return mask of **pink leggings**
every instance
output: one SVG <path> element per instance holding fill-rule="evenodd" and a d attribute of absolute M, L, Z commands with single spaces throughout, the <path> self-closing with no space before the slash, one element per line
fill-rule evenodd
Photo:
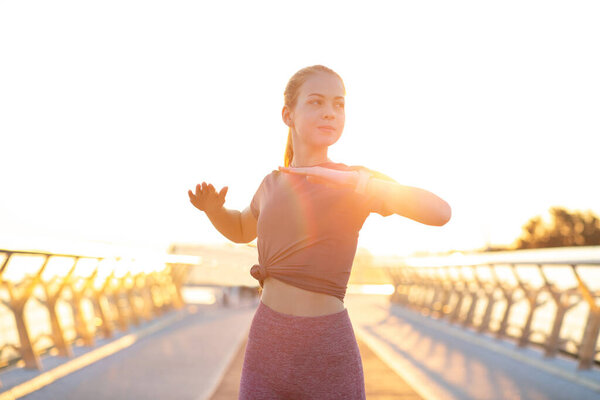
<path fill-rule="evenodd" d="M 336 313 L 314 317 L 296 316 L 277 312 L 260 301 L 250 328 L 241 377 L 239 400 L 302 399 L 325 399 L 366 400 L 361 356 L 347 309 Z"/>

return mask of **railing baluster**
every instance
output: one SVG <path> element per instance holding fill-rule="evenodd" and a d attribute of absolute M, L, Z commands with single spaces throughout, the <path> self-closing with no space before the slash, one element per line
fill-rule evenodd
<path fill-rule="evenodd" d="M 92 293 L 92 298 L 96 314 L 101 320 L 101 328 L 104 338 L 109 338 L 113 336 L 114 332 L 114 326 L 113 322 L 110 302 L 108 296 L 108 294 L 112 280 L 114 275 L 114 271 L 106 278 L 98 290 L 93 285 L 91 289 Z M 98 273 L 98 267 L 95 272 Z"/>
<path fill-rule="evenodd" d="M 569 310 L 578 303 L 580 298 L 577 294 L 578 288 L 577 287 L 568 289 L 564 291 L 559 290 L 554 284 L 550 282 L 541 264 L 538 264 L 539 271 L 544 281 L 545 289 L 550 293 L 551 298 L 554 302 L 556 307 L 556 311 L 553 322 L 551 331 L 545 343 L 545 357 L 552 357 L 556 355 L 563 341 L 560 338 L 560 333 L 566 313 Z M 577 295 L 577 299 L 578 301 L 572 302 L 572 296 Z"/>
<path fill-rule="evenodd" d="M 596 353 L 596 345 L 600 331 L 600 308 L 596 302 L 596 296 L 592 293 L 579 274 L 576 268 L 576 265 L 571 265 L 573 273 L 577 280 L 579 289 L 583 297 L 588 304 L 589 308 L 589 312 L 586 326 L 581 343 L 579 351 L 579 358 L 580 362 L 578 367 L 581 369 L 589 369 L 594 361 Z"/>
<path fill-rule="evenodd" d="M 140 319 L 138 314 L 138 310 L 135 292 L 135 282 L 132 277 L 131 272 L 127 272 L 124 276 L 119 279 L 126 301 L 129 306 L 130 314 L 130 319 L 136 327 L 140 324 Z"/>
<path fill-rule="evenodd" d="M 27 279 L 21 284 L 22 288 L 15 287 L 12 282 L 6 281 L 10 297 L 10 308 L 14 316 L 19 337 L 19 342 L 18 349 L 25 364 L 25 368 L 36 369 L 41 369 L 41 363 L 34 347 L 25 319 L 24 310 L 27 303 L 31 297 L 35 288 L 41 281 L 41 276 L 48 263 L 50 256 L 46 254 L 43 264 L 34 277 L 31 277 L 27 283 Z"/>
<path fill-rule="evenodd" d="M 79 336 L 83 341 L 84 345 L 89 346 L 94 346 L 95 341 L 94 336 L 95 331 L 90 328 L 90 322 L 84 312 L 84 301 L 88 298 L 88 294 L 93 284 L 96 277 L 95 272 L 93 274 L 87 277 L 80 277 L 75 281 L 71 281 L 70 284 L 73 297 L 72 302 L 74 313 L 74 317 L 76 325 L 76 330 Z"/>
<path fill-rule="evenodd" d="M 98 278 L 102 258 L 98 257 L 0 249 L 2 257 L 0 263 L 0 288 L 8 293 L 8 299 L 1 299 L 1 304 L 9 310 L 15 321 L 15 330 L 18 337 L 18 343 L 0 343 L 0 356 L 4 356 L 4 350 L 15 349 L 26 368 L 42 369 L 42 364 L 35 344 L 46 337 L 52 338 L 52 346 L 59 356 L 72 356 L 73 352 L 71 344 L 66 340 L 62 319 L 58 309 L 58 305 L 65 292 L 70 293 L 70 300 L 77 336 L 82 339 L 84 345 L 94 346 L 97 329 L 107 338 L 113 336 L 115 320 L 124 332 L 130 323 L 139 324 L 142 318 L 149 320 L 172 309 L 181 309 L 184 305 L 181 289 L 186 279 L 187 271 L 184 264 L 173 262 L 165 262 L 163 270 L 145 273 L 141 272 L 134 275 L 129 269 L 117 277 L 115 267 L 106 278 Z M 49 319 L 45 324 L 51 330 L 50 334 L 42 334 L 35 338 L 31 336 L 27 321 L 28 305 L 33 296 L 48 312 Z M 16 255 L 42 257 L 42 264 L 32 277 L 28 275 L 16 282 L 7 278 L 7 270 L 11 261 L 16 261 Z M 49 262 L 52 257 L 67 257 L 73 260 L 73 264 L 64 276 L 52 276 L 48 279 L 41 277 L 48 269 Z M 75 272 L 82 258 L 96 259 L 98 264 L 88 276 L 81 276 Z M 93 308 L 92 315 L 88 313 L 86 301 L 91 301 Z M 44 295 L 36 295 L 39 284 L 43 290 Z M 121 258 L 116 258 L 117 264 Z"/>
<path fill-rule="evenodd" d="M 59 355 L 66 357 L 71 357 L 73 353 L 70 345 L 65 341 L 63 328 L 57 311 L 57 303 L 76 268 L 79 257 L 76 257 L 72 267 L 65 277 L 55 277 L 49 282 L 43 283 L 43 285 L 46 296 L 44 303 L 48 311 L 51 324 L 52 337 L 53 343 L 58 352 Z M 60 280 L 61 282 L 55 290 L 51 289 L 53 283 Z"/>
<path fill-rule="evenodd" d="M 480 287 L 474 279 L 468 279 L 467 284 L 468 292 L 471 299 L 467 313 L 464 320 L 462 322 L 464 326 L 472 326 L 475 313 L 476 306 L 479 299 L 479 295 Z M 476 266 L 472 266 L 472 269 L 475 270 Z"/>
<path fill-rule="evenodd" d="M 487 299 L 487 302 L 485 311 L 478 329 L 479 332 L 483 332 L 489 330 L 489 326 L 494 306 L 496 302 L 495 294 L 496 292 L 496 288 L 493 282 L 485 282 L 481 280 L 474 270 L 475 278 L 480 288 L 481 288 Z"/>
<path fill-rule="evenodd" d="M 524 282 L 517 272 L 515 264 L 511 264 L 512 270 L 518 285 L 525 294 L 525 298 L 529 306 L 529 308 L 525 324 L 522 329 L 518 342 L 518 346 L 523 347 L 529 343 L 529 339 L 531 335 L 531 327 L 533 320 L 534 314 L 538 307 L 544 304 L 544 302 L 538 302 L 538 298 L 541 290 L 532 286 L 528 283 Z"/>
<path fill-rule="evenodd" d="M 460 311 L 461 311 L 466 289 L 466 285 L 464 281 L 463 276 L 460 271 L 460 269 L 457 270 L 459 280 L 452 279 L 452 284 L 455 292 L 457 296 L 457 300 L 452 311 L 451 312 L 449 317 L 451 322 L 456 322 L 460 317 Z"/>
<path fill-rule="evenodd" d="M 510 313 L 514 304 L 520 299 L 516 298 L 518 285 L 517 287 L 510 286 L 501 281 L 498 276 L 496 272 L 495 266 L 492 271 L 492 275 L 497 282 L 503 296 L 506 301 L 506 305 L 498 331 L 496 333 L 496 337 L 504 337 L 508 335 L 507 332 L 510 317 Z"/>
<path fill-rule="evenodd" d="M 568 352 L 579 359 L 579 369 L 589 369 L 596 362 L 597 348 L 600 332 L 600 292 L 593 292 L 578 273 L 577 264 L 555 260 L 544 262 L 536 262 L 526 259 L 517 262 L 514 257 L 497 257 L 491 253 L 494 262 L 476 263 L 456 263 L 454 258 L 446 266 L 437 260 L 412 258 L 408 260 L 417 260 L 414 265 L 403 261 L 401 267 L 390 267 L 389 274 L 395 286 L 394 294 L 389 298 L 392 303 L 413 308 L 434 317 L 441 318 L 447 317 L 450 322 L 474 328 L 481 333 L 488 332 L 499 338 L 516 337 L 518 346 L 541 345 L 547 358 L 554 356 L 561 350 Z M 584 302 L 588 305 L 589 310 L 581 339 L 560 337 L 568 312 Z M 551 282 L 545 269 L 546 265 L 569 265 L 577 281 L 577 287 L 562 289 Z M 554 306 L 552 310 L 543 309 L 546 314 L 551 313 L 552 322 L 547 324 L 548 329 L 541 333 L 544 337 L 543 341 L 531 342 L 537 323 L 546 322 L 537 318 L 543 306 L 551 301 Z M 522 274 L 526 266 L 541 277 L 541 285 L 534 279 L 530 281 Z M 510 322 L 516 308 L 527 307 L 524 318 Z M 500 267 L 508 267 L 510 280 L 499 277 Z M 576 355 L 564 345 L 573 340 L 578 349 Z M 502 315 L 495 317 L 499 301 L 505 304 Z M 590 264 L 600 268 L 600 261 L 593 260 Z M 515 335 L 510 328 L 519 328 L 520 332 Z M 491 274 L 484 275 L 483 267 L 488 268 Z M 485 307 L 480 303 L 484 298 L 488 301 Z M 483 261 L 485 257 L 475 257 L 475 261 Z M 590 260 L 583 255 L 582 260 Z"/>

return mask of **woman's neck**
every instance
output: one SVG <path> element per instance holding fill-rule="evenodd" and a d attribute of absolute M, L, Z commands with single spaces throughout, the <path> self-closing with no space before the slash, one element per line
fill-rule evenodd
<path fill-rule="evenodd" d="M 318 165 L 327 162 L 332 162 L 329 158 L 323 159 L 311 159 L 310 161 L 302 160 L 298 160 L 295 155 L 294 156 L 290 164 L 290 167 L 306 167 Z"/>
<path fill-rule="evenodd" d="M 299 151 L 298 153 L 294 152 L 292 160 L 290 164 L 291 167 L 305 167 L 312 166 L 327 162 L 331 162 L 327 155 L 327 150 L 325 147 L 325 151 L 317 152 L 306 153 Z"/>

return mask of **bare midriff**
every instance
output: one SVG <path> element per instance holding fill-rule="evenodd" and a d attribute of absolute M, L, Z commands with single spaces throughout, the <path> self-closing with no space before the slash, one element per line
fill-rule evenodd
<path fill-rule="evenodd" d="M 272 277 L 268 277 L 264 280 L 261 297 L 261 301 L 266 305 L 276 311 L 281 313 L 298 316 L 318 316 L 336 313 L 344 310 L 344 304 L 341 300 L 334 296 L 305 290 L 285 283 Z"/>

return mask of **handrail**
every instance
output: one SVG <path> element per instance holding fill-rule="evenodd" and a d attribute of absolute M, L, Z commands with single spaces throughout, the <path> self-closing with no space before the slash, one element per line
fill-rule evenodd
<path fill-rule="evenodd" d="M 597 360 L 600 325 L 600 291 L 592 290 L 581 274 L 582 268 L 600 268 L 600 257 L 596 259 L 599 246 L 590 253 L 578 258 L 537 261 L 513 254 L 504 258 L 487 254 L 475 257 L 440 257 L 425 259 L 411 258 L 398 265 L 385 267 L 396 288 L 390 299 L 393 303 L 409 307 L 438 318 L 446 318 L 451 322 L 461 324 L 479 331 L 493 334 L 499 338 L 516 339 L 518 346 L 540 345 L 544 348 L 546 357 L 554 357 L 560 352 L 578 358 L 578 369 L 590 369 L 595 363 L 600 365 Z M 564 327 L 573 327 L 565 322 L 569 316 L 582 324 L 580 340 L 575 337 L 560 337 Z M 576 286 L 560 288 L 550 277 L 548 269 L 554 269 L 554 275 L 559 274 L 576 282 Z M 538 272 L 541 284 L 536 286 L 523 277 L 523 268 L 533 268 Z M 512 273 L 512 283 L 500 278 L 498 270 L 508 268 Z M 552 321 L 542 332 L 539 328 L 545 318 Z M 512 316 L 518 312 L 522 317 L 516 321 Z M 483 270 L 490 270 L 489 276 L 484 277 Z M 544 338 L 540 340 L 531 339 L 533 335 Z"/>
<path fill-rule="evenodd" d="M 99 334 L 103 337 L 112 337 L 115 324 L 122 330 L 127 330 L 130 324 L 138 324 L 143 320 L 148 320 L 169 310 L 183 307 L 181 287 L 188 271 L 184 263 L 172 258 L 173 262 L 159 260 L 164 263 L 163 269 L 133 274 L 130 270 L 121 276 L 117 276 L 116 269 L 109 270 L 107 276 L 100 276 L 99 266 L 95 267 L 90 275 L 84 276 L 74 276 L 76 268 L 80 259 L 95 259 L 99 263 L 108 258 L 104 257 L 34 251 L 0 249 L 0 256 L 5 255 L 4 260 L 0 264 L 0 290 L 4 290 L 8 295 L 8 300 L 1 300 L 0 307 L 8 310 L 12 315 L 18 335 L 18 343 L 10 343 L 0 342 L 0 357 L 6 351 L 14 355 L 9 361 L 4 357 L 0 362 L 14 362 L 19 359 L 23 360 L 25 368 L 42 369 L 40 354 L 52 348 L 61 356 L 72 357 L 71 344 L 75 339 L 68 340 L 63 324 L 64 322 L 58 310 L 59 303 L 70 304 L 71 317 L 75 324 L 76 339 L 86 346 L 94 346 L 95 336 Z M 50 333 L 32 337 L 30 328 L 27 323 L 27 304 L 34 299 L 45 308 L 48 314 L 50 323 Z M 11 262 L 22 256 L 43 256 L 43 261 L 33 275 L 26 275 L 18 282 L 5 278 Z M 42 276 L 52 257 L 73 258 L 73 264 L 65 275 L 55 276 L 45 281 Z M 44 348 L 40 347 L 39 342 L 48 337 L 52 344 Z M 114 258 L 118 267 L 119 258 Z M 90 316 L 89 309 L 93 310 Z"/>

